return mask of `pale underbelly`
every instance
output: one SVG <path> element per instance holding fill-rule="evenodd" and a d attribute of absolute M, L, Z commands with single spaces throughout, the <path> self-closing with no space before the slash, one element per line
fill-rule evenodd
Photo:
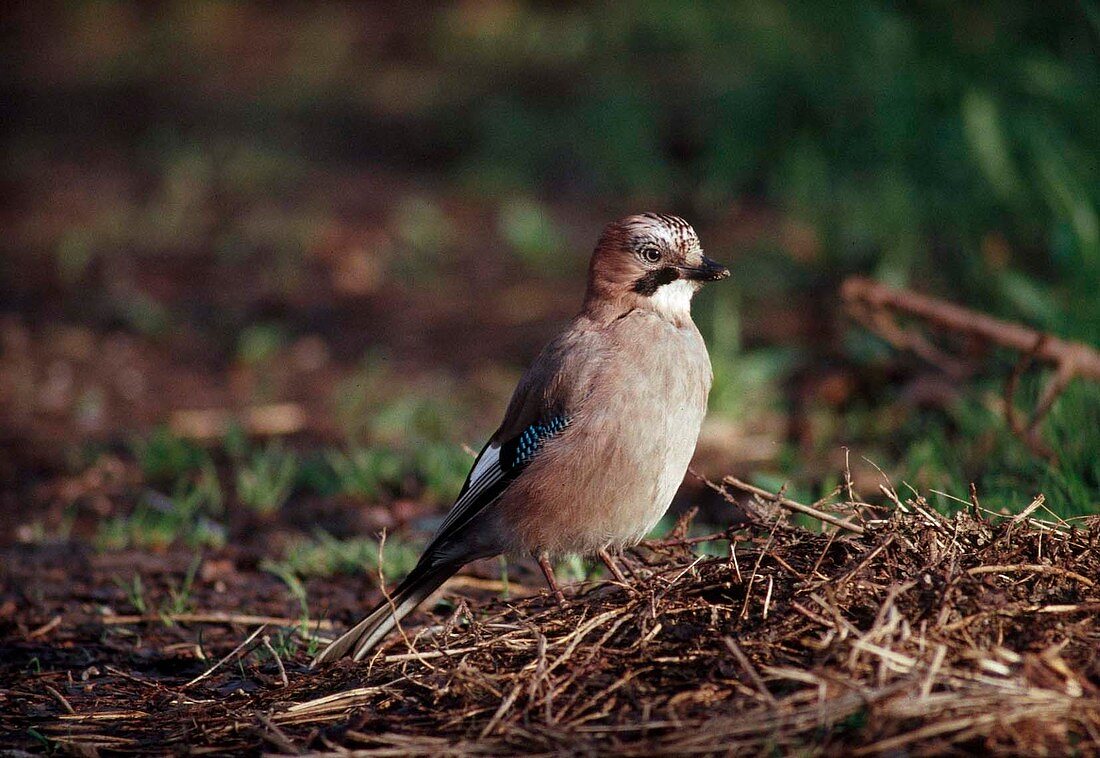
<path fill-rule="evenodd" d="M 570 444 L 551 450 L 517 481 L 500 503 L 501 527 L 512 552 L 548 552 L 552 554 L 589 554 L 601 548 L 630 546 L 643 539 L 665 514 L 682 481 L 696 445 L 702 413 L 686 412 L 667 416 L 649 434 L 593 435 L 591 440 L 571 439 Z"/>

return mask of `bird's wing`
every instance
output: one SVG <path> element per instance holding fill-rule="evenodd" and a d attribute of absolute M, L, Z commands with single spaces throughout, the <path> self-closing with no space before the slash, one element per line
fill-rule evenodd
<path fill-rule="evenodd" d="M 545 443 L 562 432 L 571 423 L 568 415 L 556 415 L 527 426 L 520 435 L 499 445 L 491 442 L 483 448 L 456 501 L 432 541 L 432 546 L 439 544 L 458 531 L 502 494 L 509 484 L 538 454 Z"/>
<path fill-rule="evenodd" d="M 517 385 L 501 425 L 481 451 L 454 504 L 426 550 L 426 554 L 446 542 L 500 496 L 507 487 L 542 450 L 546 442 L 562 433 L 571 422 L 578 407 L 585 397 L 602 357 L 598 339 L 591 333 L 573 328 L 565 332 L 544 349 Z"/>

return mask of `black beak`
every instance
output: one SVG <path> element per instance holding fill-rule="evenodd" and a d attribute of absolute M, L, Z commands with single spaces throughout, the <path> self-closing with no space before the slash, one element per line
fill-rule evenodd
<path fill-rule="evenodd" d="M 730 271 L 723 265 L 703 256 L 702 259 L 702 265 L 698 267 L 681 266 L 677 267 L 685 279 L 707 282 L 721 280 L 730 277 Z"/>

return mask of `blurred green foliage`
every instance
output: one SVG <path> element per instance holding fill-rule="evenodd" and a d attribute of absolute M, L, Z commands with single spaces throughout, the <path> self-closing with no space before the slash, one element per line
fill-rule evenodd
<path fill-rule="evenodd" d="M 282 575 L 288 573 L 300 578 L 325 577 L 341 574 L 375 573 L 371 567 L 378 567 L 381 560 L 381 569 L 388 582 L 405 575 L 416 565 L 421 546 L 387 538 L 382 551 L 377 540 L 365 538 L 338 539 L 320 529 L 311 538 L 298 540 L 287 548 L 282 559 L 265 564 L 265 569 Z"/>
<path fill-rule="evenodd" d="M 499 209 L 497 222 L 499 232 L 516 256 L 527 266 L 535 272 L 552 275 L 568 270 L 570 261 L 567 255 L 567 241 L 564 233 L 544 205 L 529 197 L 518 197 L 503 201 Z"/>
<path fill-rule="evenodd" d="M 220 547 L 225 544 L 227 533 L 225 526 L 216 519 L 220 514 L 212 513 L 208 507 L 209 499 L 203 488 L 197 486 L 180 490 L 176 496 L 168 498 L 155 491 L 148 491 L 140 499 L 130 513 L 111 517 L 99 523 L 95 539 L 96 546 L 101 550 L 142 549 L 163 550 L 174 544 L 183 544 L 193 548 Z"/>
<path fill-rule="evenodd" d="M 1013 0 L 959 6 L 934 2 L 775 0 L 707 4 L 642 0 L 606 6 L 490 0 L 442 5 L 427 16 L 415 9 L 363 9 L 322 6 L 267 10 L 227 3 L 165 3 L 140 15 L 121 3 L 70 6 L 56 38 L 71 51 L 56 75 L 70 87 L 98 88 L 102 96 L 170 87 L 197 127 L 185 132 L 178 120 L 143 123 L 138 152 L 160 178 L 135 217 L 128 209 L 92 230 L 73 229 L 58 245 L 67 277 L 87 266 L 90 245 L 162 250 L 215 233 L 227 254 L 304 248 L 324 225 L 307 204 L 288 212 L 273 205 L 309 177 L 309 163 L 325 153 L 346 158 L 372 139 L 391 147 L 390 160 L 415 167 L 417 155 L 441 156 L 430 168 L 502 199 L 501 231 L 525 258 L 553 257 L 561 243 L 539 210 L 519 195 L 599 196 L 686 209 L 704 226 L 746 198 L 765 202 L 811 227 L 820 241 L 817 273 L 862 270 L 896 282 L 927 276 L 968 299 L 1038 318 L 1072 307 L 1087 317 L 1070 336 L 1095 337 L 1100 308 L 1085 284 L 1100 277 L 1100 120 L 1099 13 L 1092 1 L 1036 3 Z M 418 256 L 441 250 L 458 231 L 426 194 L 395 203 L 396 235 Z M 232 68 L 239 26 L 261 27 L 264 39 L 286 41 L 279 53 Z M 23 132 L 16 141 L 26 156 L 44 136 Z M 224 218 L 210 205 L 215 198 L 246 211 Z M 359 44 L 373 35 L 404 43 L 399 49 Z"/>
<path fill-rule="evenodd" d="M 471 80 L 476 141 L 462 164 L 480 186 L 514 190 L 565 180 L 584 190 L 688 205 L 706 220 L 744 197 L 761 197 L 813 227 L 821 242 L 821 268 L 872 271 L 894 283 L 929 275 L 962 295 L 1008 308 L 1029 302 L 998 266 L 1060 285 L 1045 295 L 1055 302 L 1087 309 L 1089 320 L 1075 335 L 1095 337 L 1099 310 L 1085 283 L 1100 278 L 1100 149 L 1100 69 L 1097 64 L 1098 31 L 1092 4 L 1000 2 L 966 6 L 850 0 L 837 4 L 766 1 L 734 4 L 634 2 L 596 11 L 577 7 L 501 2 L 479 16 L 456 11 L 442 29 L 444 58 Z M 989 261 L 981 247 L 991 234 L 1007 241 L 1009 260 Z"/>
<path fill-rule="evenodd" d="M 236 494 L 242 504 L 260 514 L 272 514 L 279 510 L 288 500 L 293 492 L 299 468 L 299 462 L 296 454 L 275 443 L 271 443 L 265 447 L 254 451 L 250 459 L 236 469 Z"/>
<path fill-rule="evenodd" d="M 1042 493 L 1049 508 L 1063 517 L 1100 513 L 1100 391 L 1100 386 L 1075 382 L 1055 406 L 1045 426 L 1044 440 L 1054 454 L 1055 461 L 1043 460 L 1012 435 L 1003 431 L 1000 388 L 989 387 L 984 393 L 965 394 L 942 414 L 914 414 L 898 433 L 904 453 L 902 464 L 903 477 L 922 493 L 956 483 L 975 483 L 984 508 L 1013 512 L 1027 506 L 1033 496 Z M 1038 384 L 1031 381 L 1022 393 L 1033 405 L 1038 394 Z M 951 511 L 959 506 L 941 495 L 936 504 Z"/>
<path fill-rule="evenodd" d="M 345 494 L 370 497 L 381 491 L 398 492 L 403 482 L 415 481 L 418 495 L 433 502 L 446 503 L 456 496 L 473 462 L 459 442 L 464 431 L 470 431 L 471 407 L 465 396 L 470 390 L 444 378 L 430 376 L 411 381 L 376 357 L 366 360 L 361 369 L 345 380 L 336 394 L 336 414 L 349 445 L 349 451 L 328 456 L 328 462 L 338 478 L 338 490 Z M 477 435 L 484 430 L 472 430 Z"/>
<path fill-rule="evenodd" d="M 682 209 L 705 227 L 747 199 L 778 209 L 809 230 L 813 253 L 796 264 L 789 288 L 821 286 L 850 271 L 869 272 L 894 283 L 932 280 L 936 288 L 980 306 L 1082 339 L 1098 341 L 1100 302 L 1091 289 L 1100 278 L 1100 31 L 1094 2 L 1027 3 L 1020 0 L 961 6 L 930 2 L 890 3 L 856 0 L 826 5 L 810 0 L 704 4 L 639 0 L 607 7 L 497 0 L 445 5 L 426 17 L 414 11 L 369 12 L 328 6 L 272 11 L 266 35 L 288 38 L 286 52 L 212 84 L 236 44 L 233 27 L 251 20 L 255 9 L 227 4 L 166 3 L 139 20 L 123 6 L 72 7 L 64 21 L 82 66 L 65 72 L 72 85 L 118 89 L 172 85 L 183 106 L 204 97 L 215 109 L 198 117 L 199 142 L 169 123 L 145 131 L 140 150 L 161 178 L 138 217 L 103 217 L 97 230 L 74 229 L 59 242 L 60 268 L 71 279 L 88 264 L 91 246 L 155 251 L 216 232 L 228 255 L 302 250 L 325 224 L 308 205 L 287 213 L 269 205 L 307 179 L 309 162 L 320 152 L 344 156 L 367 133 L 416 129 L 412 142 L 395 135 L 394 162 L 412 166 L 417 151 L 446 157 L 431 168 L 481 193 L 500 197 L 500 233 L 527 264 L 554 266 L 564 241 L 533 196 L 604 197 L 626 208 L 645 204 Z M 415 194 L 395 202 L 392 221 L 405 252 L 398 269 L 421 273 L 460 233 L 428 194 Z M 406 54 L 355 42 L 373 32 L 405 41 Z M 220 218 L 210 201 L 227 199 L 247 212 Z M 365 122 L 340 134 L 325 125 L 361 113 Z M 258 126 L 273 117 L 288 126 L 275 132 Z M 136 314 L 142 325 L 159 316 Z"/>
<path fill-rule="evenodd" d="M 26 58 L 1 75 L 10 91 L 30 93 L 6 127 L 11 156 L 0 171 L 16 187 L 54 174 L 41 168 L 83 150 L 109 167 L 117 154 L 136 177 L 108 177 L 77 204 L 63 194 L 55 209 L 77 208 L 52 231 L 38 218 L 18 238 L 47 246 L 58 280 L 84 304 L 83 282 L 102 267 L 112 285 L 109 318 L 142 335 L 169 334 L 179 313 L 124 280 L 130 269 L 110 259 L 214 257 L 221 271 L 244 265 L 260 294 L 297 303 L 320 240 L 361 214 L 361 196 L 384 196 L 363 293 L 383 271 L 389 284 L 432 293 L 460 256 L 500 249 L 536 278 L 581 271 L 575 226 L 647 207 L 690 216 L 715 256 L 730 261 L 734 280 L 701 295 L 697 310 L 715 361 L 714 413 L 738 419 L 783 401 L 783 381 L 830 349 L 808 333 L 780 346 L 741 338 L 784 306 L 824 313 L 844 275 L 857 272 L 929 291 L 1073 339 L 1100 345 L 1100 12 L 1095 0 L 1005 0 L 983 3 L 775 0 L 734 3 L 631 1 L 604 5 L 483 0 L 424 7 L 392 4 L 259 6 L 239 3 L 69 4 L 57 9 L 48 29 L 26 16 Z M 335 413 L 347 446 L 319 464 L 274 451 L 232 454 L 237 494 L 261 510 L 277 508 L 296 490 L 325 489 L 365 498 L 416 488 L 441 502 L 457 490 L 468 464 L 456 442 L 474 436 L 458 383 L 410 384 L 375 360 L 339 388 Z M 899 422 L 889 408 L 856 407 L 834 422 L 825 446 L 856 439 L 920 483 L 960 492 L 973 479 L 998 503 L 1037 486 L 1069 513 L 1096 507 L 1097 395 L 1077 386 L 1057 404 L 1043 434 L 1061 458 L 1056 467 L 1037 461 L 1009 436 L 990 396 L 996 392 L 992 371 L 954 406 Z M 150 482 L 163 487 L 204 468 L 202 451 L 157 434 L 134 449 Z M 274 360 L 293 331 L 265 317 L 233 339 L 239 362 L 258 369 Z M 844 360 L 873 369 L 884 346 L 853 332 L 842 344 Z M 455 205 L 487 206 L 486 228 L 472 231 Z M 791 451 L 768 475 L 793 475 L 800 468 Z M 333 166 L 364 183 L 331 181 Z M 234 299 L 220 309 L 248 311 Z"/>
<path fill-rule="evenodd" d="M 149 483 L 156 486 L 175 485 L 177 481 L 203 469 L 210 461 L 209 454 L 199 445 L 175 434 L 165 426 L 159 426 L 148 435 L 135 438 L 131 444 L 131 450 L 144 476 Z"/>
<path fill-rule="evenodd" d="M 385 490 L 396 491 L 400 486 L 403 465 L 400 457 L 394 451 L 382 448 L 355 448 L 346 452 L 330 451 L 326 458 L 336 478 L 338 491 L 364 500 L 373 500 L 385 494 Z"/>
<path fill-rule="evenodd" d="M 237 358 L 244 364 L 250 366 L 260 366 L 275 359 L 286 344 L 286 338 L 281 327 L 277 324 L 257 324 L 244 328 L 238 337 Z"/>
<path fill-rule="evenodd" d="M 413 497 L 443 506 L 451 502 L 458 492 L 474 459 L 459 444 L 431 438 L 438 430 L 434 421 L 418 433 L 394 437 L 395 442 L 379 438 L 375 444 L 353 443 L 343 449 L 327 446 L 302 455 L 278 442 L 252 443 L 236 426 L 209 451 L 163 427 L 133 441 L 131 451 L 140 468 L 146 488 L 129 511 L 100 522 L 95 542 L 102 549 L 144 548 L 163 549 L 177 543 L 194 547 L 221 546 L 226 538 L 227 501 L 262 516 L 274 515 L 295 497 L 346 497 L 369 503 L 387 502 L 397 497 Z M 327 534 L 316 538 L 317 557 L 331 551 L 334 556 L 362 553 L 367 545 L 337 544 Z M 393 415 L 415 426 L 415 416 L 398 409 Z M 305 547 L 301 562 L 309 563 L 313 554 Z M 34 538 L 44 540 L 48 536 L 38 528 Z M 384 429 L 389 429 L 386 413 L 380 413 Z M 391 549 L 398 555 L 404 549 L 395 542 Z M 401 397 L 401 408 L 408 409 L 409 398 Z M 72 524 L 64 524 L 60 534 L 66 534 Z"/>

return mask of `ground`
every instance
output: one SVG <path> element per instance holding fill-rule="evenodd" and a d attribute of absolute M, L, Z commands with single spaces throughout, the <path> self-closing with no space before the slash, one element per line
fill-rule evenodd
<path fill-rule="evenodd" d="M 625 556 L 632 583 L 581 582 L 561 607 L 527 571 L 505 577 L 490 563 L 448 585 L 432 608 L 414 615 L 369 661 L 309 669 L 310 652 L 381 597 L 367 576 L 328 577 L 299 584 L 261 570 L 263 526 L 254 545 L 222 548 L 192 560 L 186 552 L 100 554 L 70 546 L 5 548 L 0 732 L 7 747 L 83 754 L 203 752 L 327 753 L 348 747 L 369 754 L 506 754 L 520 752 L 674 753 L 746 750 L 834 755 L 876 753 L 1091 754 L 1100 749 L 1100 638 L 1094 622 L 1100 604 L 1100 523 L 1050 520 L 1040 501 L 1023 518 L 996 517 L 977 504 L 952 518 L 941 517 L 919 496 L 901 500 L 889 489 L 881 507 L 840 505 L 847 528 L 829 533 L 789 524 L 781 497 L 739 501 L 747 520 L 723 532 L 692 537 L 687 515 L 664 539 L 652 540 Z"/>

